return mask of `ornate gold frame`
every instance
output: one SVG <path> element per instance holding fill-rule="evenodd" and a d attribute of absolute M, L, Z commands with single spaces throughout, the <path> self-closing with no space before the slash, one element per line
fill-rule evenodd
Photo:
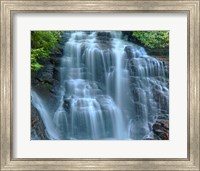
<path fill-rule="evenodd" d="M 57 0 L 53 1 L 33 1 L 25 0 L 27 1 L 15 0 L 17 1 L 0 0 L 1 4 L 1 64 L 0 73 L 1 87 L 0 102 L 1 120 L 0 125 L 1 131 L 0 136 L 1 166 L 1 170 L 199 170 L 200 149 L 199 122 L 199 76 L 200 72 L 199 67 L 200 62 L 199 53 L 199 6 L 200 0 L 148 0 L 127 0 L 123 1 L 117 0 L 107 0 L 103 1 L 91 0 L 85 1 L 71 0 L 61 1 Z M 103 159 L 23 159 L 14 159 L 12 156 L 12 117 L 13 113 L 12 104 L 13 84 L 12 80 L 13 76 L 12 71 L 12 18 L 14 14 L 19 12 L 23 12 L 27 13 L 32 12 L 111 12 L 160 12 L 158 13 L 169 12 L 176 13 L 183 12 L 187 12 L 188 22 L 188 67 L 187 71 L 188 75 L 188 155 L 187 159 L 161 159 L 163 158 L 155 159 Z"/>

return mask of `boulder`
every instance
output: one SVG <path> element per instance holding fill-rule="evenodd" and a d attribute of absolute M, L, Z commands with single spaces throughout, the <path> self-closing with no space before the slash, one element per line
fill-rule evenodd
<path fill-rule="evenodd" d="M 169 140 L 169 121 L 167 120 L 161 119 L 157 119 L 155 123 L 154 123 L 152 127 L 154 134 L 155 134 L 162 140 Z"/>
<path fill-rule="evenodd" d="M 126 53 L 128 59 L 130 59 L 134 58 L 134 54 L 132 52 L 132 46 L 126 46 L 124 49 L 124 50 Z"/>

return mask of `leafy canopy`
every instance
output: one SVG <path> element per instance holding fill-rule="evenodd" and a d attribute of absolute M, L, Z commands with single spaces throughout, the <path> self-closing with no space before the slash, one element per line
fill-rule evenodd
<path fill-rule="evenodd" d="M 136 32 L 132 32 L 134 33 L 132 34 L 134 38 L 135 38 L 139 41 L 146 47 L 151 49 L 160 48 L 164 48 L 169 46 L 169 31 L 134 31 Z"/>
<path fill-rule="evenodd" d="M 61 31 L 32 31 L 31 34 L 31 69 L 35 71 L 39 70 L 42 66 L 39 62 L 40 59 L 44 58 L 48 58 L 53 47 L 54 48 L 56 46 L 61 38 Z"/>

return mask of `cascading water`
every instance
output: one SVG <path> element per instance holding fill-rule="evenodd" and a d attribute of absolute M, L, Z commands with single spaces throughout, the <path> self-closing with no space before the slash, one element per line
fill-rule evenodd
<path fill-rule="evenodd" d="M 55 129 L 55 125 L 52 119 L 51 115 L 49 115 L 49 112 L 47 107 L 44 103 L 42 99 L 40 98 L 36 92 L 32 90 L 31 92 L 32 102 L 32 103 L 35 107 L 40 113 L 42 119 L 45 125 L 48 132 L 47 135 L 49 139 L 59 139 L 60 136 L 58 131 Z"/>
<path fill-rule="evenodd" d="M 144 49 L 129 42 L 122 40 L 121 32 L 66 32 L 64 33 L 71 36 L 65 44 L 64 53 L 59 67 L 60 81 L 60 86 L 56 93 L 59 99 L 59 104 L 57 110 L 49 116 L 48 106 L 43 103 L 36 93 L 32 90 L 33 105 L 38 109 L 46 127 L 50 139 L 90 139 L 94 140 L 101 139 L 116 139 L 120 140 L 127 139 L 142 139 L 152 131 L 149 124 L 154 122 L 156 116 L 163 114 L 168 114 L 168 76 L 166 72 L 164 63 L 152 57 L 148 56 Z"/>

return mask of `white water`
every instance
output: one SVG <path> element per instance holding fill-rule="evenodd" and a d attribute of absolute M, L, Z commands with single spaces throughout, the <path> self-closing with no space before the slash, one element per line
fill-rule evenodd
<path fill-rule="evenodd" d="M 47 108 L 45 107 L 47 107 L 42 100 L 35 91 L 32 90 L 31 92 L 32 100 L 32 104 L 33 104 L 35 108 L 37 108 L 41 115 L 41 117 L 43 121 L 48 132 L 48 138 L 51 139 L 59 139 L 60 137 L 59 133 L 56 129 L 55 125 L 50 115 L 49 116 L 49 112 Z"/>
<path fill-rule="evenodd" d="M 48 113 L 48 106 L 42 102 L 41 98 L 32 90 L 33 105 L 38 109 L 47 129 L 50 139 L 137 139 L 141 139 L 150 132 L 149 123 L 152 123 L 155 116 L 159 115 L 161 109 L 155 99 L 154 91 L 159 91 L 162 96 L 166 96 L 166 104 L 168 101 L 168 89 L 165 80 L 166 77 L 162 63 L 147 55 L 144 49 L 122 40 L 120 32 L 70 32 L 70 38 L 65 44 L 64 53 L 61 64 L 59 68 L 60 72 L 60 89 L 57 93 L 60 97 L 60 103 L 52 119 Z M 129 59 L 129 55 L 125 48 L 130 47 L 130 52 L 133 57 Z M 132 60 L 133 66 L 130 66 L 130 60 Z M 132 69 L 133 73 L 128 72 Z"/>

